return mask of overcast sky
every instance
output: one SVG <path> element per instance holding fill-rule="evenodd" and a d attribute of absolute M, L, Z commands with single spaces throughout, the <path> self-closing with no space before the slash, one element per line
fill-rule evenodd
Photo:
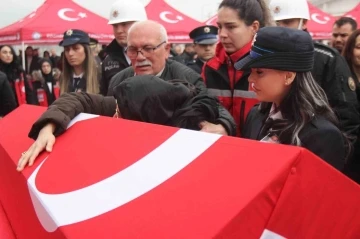
<path fill-rule="evenodd" d="M 24 17 L 39 7 L 45 0 L 1 0 L 0 17 L 0 28 L 8 25 Z M 192 17 L 197 20 L 204 21 L 216 13 L 216 10 L 221 0 L 166 0 L 167 3 L 176 9 L 185 14 Z M 104 17 L 108 18 L 110 5 L 117 0 L 75 0 L 75 2 L 91 11 L 96 13 Z M 150 0 L 140 0 L 146 5 Z M 64 0 L 56 0 L 59 1 L 66 1 Z"/>

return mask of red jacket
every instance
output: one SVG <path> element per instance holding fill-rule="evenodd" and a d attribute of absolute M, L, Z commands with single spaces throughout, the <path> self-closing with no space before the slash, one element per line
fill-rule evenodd
<path fill-rule="evenodd" d="M 203 67 L 202 76 L 207 86 L 208 90 L 211 95 L 217 96 L 219 100 L 223 105 L 233 116 L 237 125 L 237 135 L 240 135 L 241 129 L 245 122 L 247 114 L 250 110 L 258 101 L 256 98 L 255 92 L 249 90 L 248 76 L 250 75 L 250 71 L 238 71 L 234 68 L 233 64 L 248 54 L 251 47 L 251 42 L 238 51 L 229 56 L 225 51 L 221 43 L 217 45 L 215 57 L 208 61 Z"/>

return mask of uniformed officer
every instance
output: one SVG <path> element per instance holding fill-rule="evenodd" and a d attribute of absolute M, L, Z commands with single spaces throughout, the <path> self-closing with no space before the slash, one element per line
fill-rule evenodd
<path fill-rule="evenodd" d="M 339 118 L 342 130 L 346 132 L 348 136 L 350 136 L 353 142 L 355 142 L 360 124 L 360 118 L 356 108 L 358 104 L 352 75 L 348 66 L 344 58 L 340 55 L 336 49 L 314 42 L 315 50 L 315 60 L 312 74 L 317 83 L 322 87 L 326 94 L 331 106 Z M 307 31 L 307 21 L 310 20 L 310 16 L 308 4 L 306 0 L 298 0 L 294 1 L 282 0 L 271 0 L 270 5 L 270 9 L 276 22 L 280 26 L 299 29 Z"/>
<path fill-rule="evenodd" d="M 189 36 L 194 42 L 194 48 L 197 55 L 197 59 L 193 61 L 188 63 L 187 66 L 194 70 L 200 74 L 201 74 L 204 63 L 214 57 L 215 53 L 216 44 L 218 41 L 218 28 L 214 26 L 203 26 L 196 28 L 190 32 Z"/>
<path fill-rule="evenodd" d="M 145 10 L 145 6 L 138 0 L 130 0 L 126 1 L 122 0 L 118 0 L 111 6 L 110 16 L 108 24 L 112 25 L 115 38 L 105 49 L 107 55 L 102 64 L 102 75 L 100 89 L 100 94 L 107 95 L 110 82 L 113 76 L 124 69 L 130 66 L 131 61 L 127 56 L 125 52 L 127 45 L 127 34 L 128 30 L 134 22 L 140 21 L 147 20 L 147 15 Z"/>

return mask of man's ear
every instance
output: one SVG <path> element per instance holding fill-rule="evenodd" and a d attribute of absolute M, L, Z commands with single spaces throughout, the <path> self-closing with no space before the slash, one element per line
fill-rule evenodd
<path fill-rule="evenodd" d="M 165 48 L 164 46 L 166 53 L 166 58 L 167 60 L 170 54 L 171 44 L 169 43 L 165 43 Z"/>
<path fill-rule="evenodd" d="M 302 31 L 303 30 L 307 30 L 307 24 L 308 20 L 307 19 L 303 19 Z"/>

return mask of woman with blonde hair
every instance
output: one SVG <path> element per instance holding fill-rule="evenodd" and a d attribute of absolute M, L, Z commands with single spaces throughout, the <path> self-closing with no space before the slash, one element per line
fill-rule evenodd
<path fill-rule="evenodd" d="M 62 61 L 63 67 L 62 74 L 60 80 L 60 94 L 72 92 L 83 92 L 96 94 L 99 93 L 99 77 L 95 60 L 92 55 L 90 47 L 89 48 L 90 40 L 88 34 L 80 30 L 74 29 L 65 32 L 62 40 L 59 45 L 64 47 L 64 57 Z"/>

